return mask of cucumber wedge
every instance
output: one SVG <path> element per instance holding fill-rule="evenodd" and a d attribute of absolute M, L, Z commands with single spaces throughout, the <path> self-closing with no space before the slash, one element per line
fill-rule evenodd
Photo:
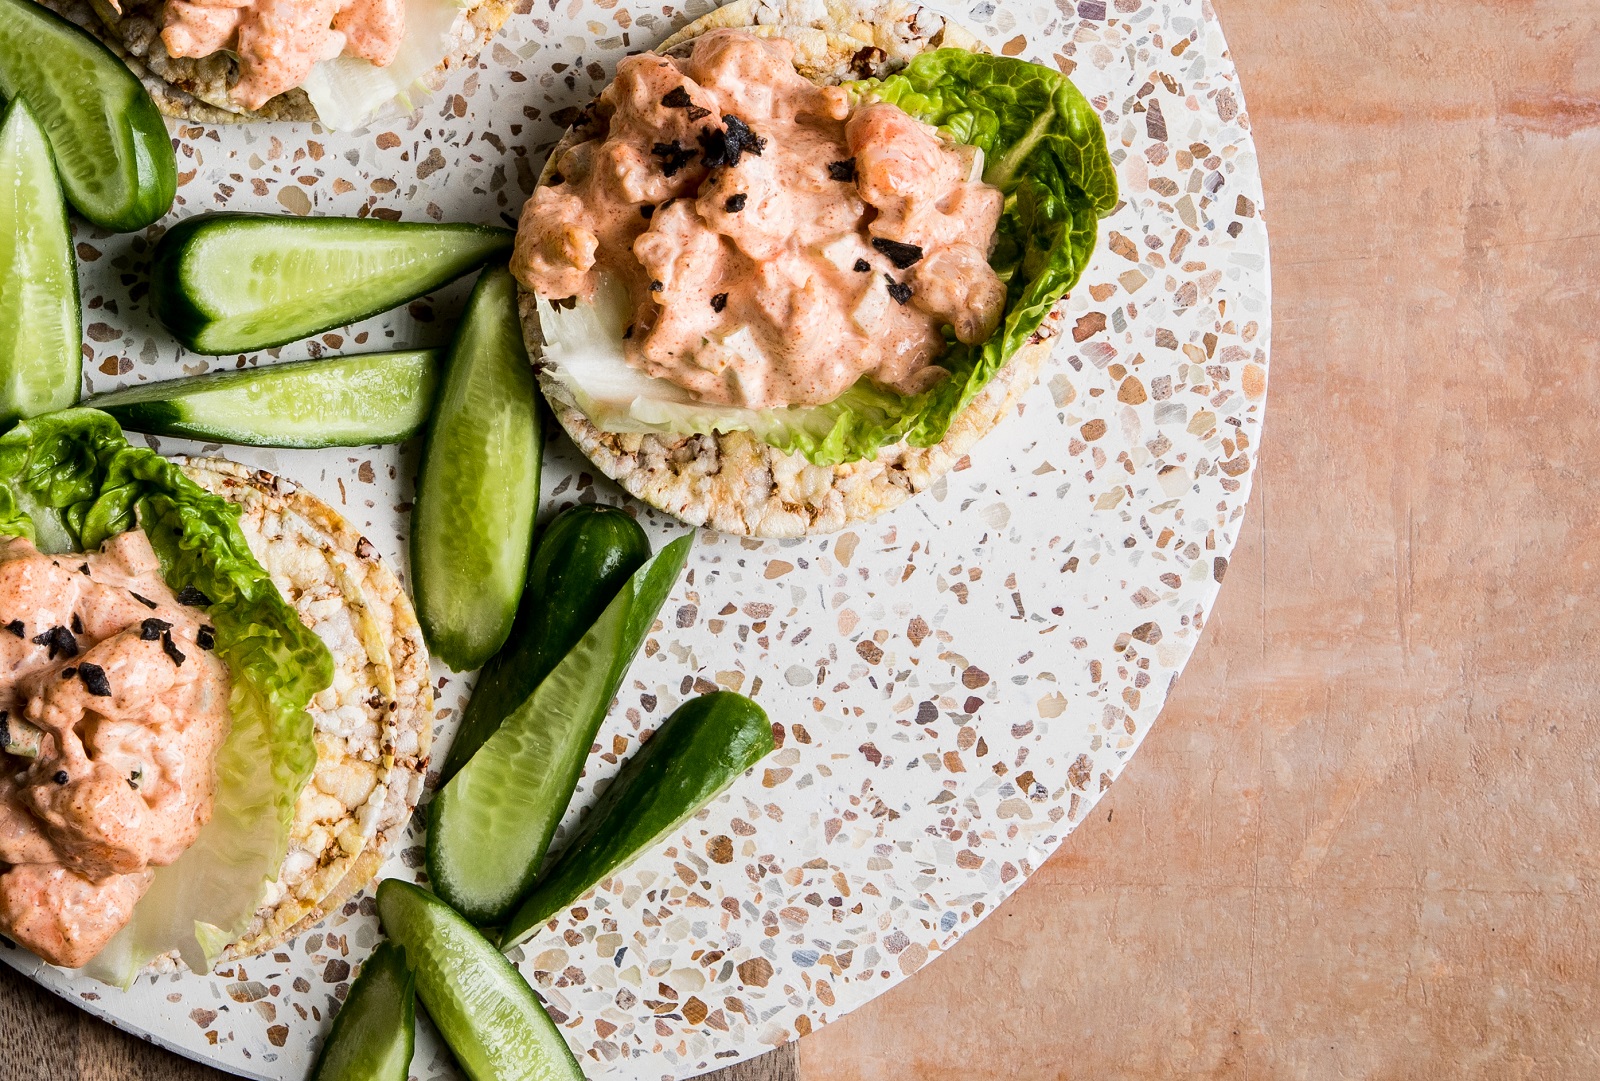
<path fill-rule="evenodd" d="M 128 430 L 246 445 L 297 448 L 356 446 L 402 442 L 423 428 L 432 406 L 441 361 L 437 350 L 418 350 L 292 362 L 140 385 L 96 396 L 84 404 L 109 412 Z"/>
<path fill-rule="evenodd" d="M 692 538 L 692 533 L 674 541 L 632 576 L 585 635 L 431 802 L 426 854 L 429 879 L 440 896 L 473 923 L 484 926 L 501 924 L 532 885 L 555 830 L 569 803 L 593 740 L 610 702 L 684 565 Z"/>
<path fill-rule="evenodd" d="M 564 1037 L 544 1009 L 531 987 L 500 952 L 443 902 L 417 886 L 389 878 L 377 887 L 377 904 L 384 929 L 390 939 L 403 947 L 416 978 L 416 989 L 428 1013 L 470 1081 L 583 1081 L 583 1074 Z"/>
<path fill-rule="evenodd" d="M 71 406 L 78 400 L 81 386 L 81 327 L 76 267 L 62 193 L 48 143 L 25 98 L 13 100 L 0 127 L 0 425 L 8 427 L 18 419 Z"/>
<path fill-rule="evenodd" d="M 535 550 L 523 595 L 508 642 L 482 669 L 440 775 L 440 784 L 447 783 L 580 639 L 634 572 L 650 558 L 650 546 L 642 528 L 625 511 L 597 504 L 579 504 L 561 513 L 546 528 Z"/>
<path fill-rule="evenodd" d="M 165 124 L 147 90 L 123 61 L 88 33 L 30 0 L 0 0 L 0 92 L 6 100 L 27 99 L 47 134 L 68 200 L 86 220 L 115 233 L 137 231 L 153 223 L 171 209 L 176 189 L 175 154 Z"/>
<path fill-rule="evenodd" d="M 714 692 L 683 703 L 645 744 L 629 759 L 585 819 L 573 839 L 515 913 L 500 938 L 501 949 L 510 949 L 528 939 L 549 919 L 670 834 L 775 747 L 771 726 L 764 711 L 751 700 L 733 692 Z"/>
<path fill-rule="evenodd" d="M 165 233 L 152 260 L 152 306 L 159 320 L 189 349 L 211 355 L 249 352 L 285 344 L 386 311 L 457 279 L 510 248 L 513 237 L 508 230 L 463 224 L 398 223 L 371 218 L 303 218 L 241 213 L 205 213 L 184 220 Z"/>
<path fill-rule="evenodd" d="M 414 1050 L 414 996 L 415 978 L 408 965 L 404 949 L 390 941 L 381 942 L 364 963 L 329 1031 L 309 1081 L 406 1081 Z"/>
<path fill-rule="evenodd" d="M 523 341 L 515 301 L 515 283 L 505 265 L 486 269 L 475 287 L 449 353 L 445 378 L 423 453 L 411 527 L 411 550 L 416 606 L 424 636 L 432 652 L 457 672 L 478 668 L 498 650 L 509 634 L 526 579 L 539 489 L 542 443 L 533 372 Z"/>

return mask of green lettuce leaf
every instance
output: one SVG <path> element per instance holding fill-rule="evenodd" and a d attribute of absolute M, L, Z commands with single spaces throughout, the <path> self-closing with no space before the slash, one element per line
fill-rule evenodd
<path fill-rule="evenodd" d="M 176 863 L 156 870 L 154 881 L 127 926 L 85 971 L 106 982 L 127 985 L 148 960 L 176 948 L 195 971 L 206 971 L 222 948 L 245 929 L 285 859 L 295 802 L 316 764 L 312 722 L 304 707 L 332 680 L 333 661 L 325 645 L 304 625 L 246 545 L 236 505 L 205 491 L 154 451 L 128 445 L 115 419 L 94 409 L 76 408 L 30 418 L 0 437 L 0 534 L 29 536 L 47 551 L 88 550 L 137 525 L 144 528 L 161 563 L 163 577 L 174 591 L 193 586 L 212 600 L 207 612 L 216 629 L 216 651 L 230 669 L 232 726 L 216 762 L 218 785 L 212 819 Z"/>
<path fill-rule="evenodd" d="M 983 150 L 986 180 L 1007 195 L 990 263 L 1008 287 L 1004 318 L 995 335 L 979 347 L 953 342 L 939 362 L 950 375 L 919 395 L 901 395 L 865 379 L 826 405 L 756 411 L 691 402 L 669 382 L 619 371 L 620 353 L 593 346 L 596 320 L 609 325 L 612 315 L 540 304 L 541 326 L 556 351 L 545 351 L 551 375 L 570 389 L 578 405 L 607 430 L 692 434 L 743 429 L 781 450 L 801 453 L 819 466 L 875 457 L 879 449 L 904 439 L 921 448 L 939 443 L 958 414 L 1028 340 L 1057 301 L 1077 282 L 1095 250 L 1098 220 L 1117 206 L 1117 183 L 1099 116 L 1070 80 L 1058 71 L 1014 58 L 943 49 L 919 55 L 897 75 L 847 84 L 857 101 L 887 101 L 953 139 Z"/>

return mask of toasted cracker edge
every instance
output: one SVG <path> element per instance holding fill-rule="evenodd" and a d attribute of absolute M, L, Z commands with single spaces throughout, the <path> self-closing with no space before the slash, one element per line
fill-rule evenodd
<path fill-rule="evenodd" d="M 349 811 L 336 832 L 359 827 L 364 843 L 355 851 L 343 851 L 319 866 L 302 881 L 313 888 L 287 891 L 259 910 L 250 928 L 224 952 L 225 960 L 259 955 L 321 921 L 370 882 L 403 831 L 422 792 L 431 740 L 433 699 L 428 657 L 417 618 L 404 588 L 373 546 L 331 506 L 284 478 L 219 458 L 178 459 L 187 474 L 207 489 L 242 505 L 245 516 L 255 512 L 273 520 L 287 533 L 271 544 L 307 544 L 314 540 L 324 558 L 339 565 L 334 583 L 357 628 L 377 634 L 361 643 L 370 661 L 375 648 L 385 652 L 389 686 L 368 685 L 363 691 L 380 694 L 391 706 L 382 725 L 379 781 L 386 795 L 373 811 L 370 826 Z M 265 564 L 273 561 L 270 552 L 257 554 Z M 308 787 L 316 786 L 319 773 L 314 773 Z M 319 747 L 319 771 L 329 764 L 321 760 Z"/>

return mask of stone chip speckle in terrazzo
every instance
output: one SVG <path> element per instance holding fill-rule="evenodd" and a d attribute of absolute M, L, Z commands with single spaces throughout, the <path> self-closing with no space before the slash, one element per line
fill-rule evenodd
<path fill-rule="evenodd" d="M 752 1055 L 825 1024 L 918 970 L 1015 890 L 1088 812 L 1144 736 L 1205 623 L 1244 512 L 1265 401 L 1269 323 L 1267 244 L 1249 121 L 1217 21 L 1206 4 L 1095 0 L 1053 5 L 980 1 L 958 16 L 996 49 L 1067 70 L 1103 116 L 1124 193 L 1088 273 L 1061 310 L 1058 350 L 1016 412 L 927 493 L 867 526 L 822 539 L 776 543 L 703 533 L 601 734 L 575 802 L 584 808 L 626 755 L 685 698 L 722 686 L 755 696 L 774 719 L 778 751 L 650 854 L 601 886 L 515 954 L 593 1077 L 681 1078 Z M 616 61 L 709 9 L 705 4 L 642 11 L 607 0 L 532 5 L 415 115 L 354 136 L 294 125 L 178 128 L 180 214 L 219 209 L 512 223 L 563 121 L 602 87 Z M 379 928 L 365 893 L 310 934 L 210 975 L 147 977 L 126 995 L 45 967 L 13 948 L 0 957 L 123 1027 L 250 1077 L 300 1078 Z M 79 223 L 89 390 L 282 359 L 444 342 L 466 283 L 379 318 L 259 357 L 204 358 L 176 350 L 148 313 L 144 266 L 157 233 L 112 238 Z M 224 449 L 227 456 L 295 478 L 343 512 L 396 567 L 403 568 L 415 447 L 306 452 Z M 545 463 L 546 514 L 574 502 L 625 500 L 555 436 Z M 447 745 L 468 680 L 436 667 L 438 748 Z M 411 1073 L 425 1081 L 455 1077 L 448 1055 L 426 1029 Z M 420 815 L 384 873 L 421 878 Z M 674 522 L 640 511 L 657 545 L 680 531 Z M 182 440 L 159 441 L 164 452 L 217 451 Z"/>

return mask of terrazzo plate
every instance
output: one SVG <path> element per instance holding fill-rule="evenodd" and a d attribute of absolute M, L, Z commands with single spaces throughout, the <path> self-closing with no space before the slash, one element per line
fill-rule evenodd
<path fill-rule="evenodd" d="M 1244 513 L 1264 408 L 1269 320 L 1267 244 L 1250 126 L 1219 24 L 1205 3 L 983 1 L 955 15 L 1000 51 L 1066 69 L 1104 117 L 1125 200 L 1106 222 L 1094 264 L 1052 324 L 1061 342 L 1021 407 L 933 489 L 867 527 L 826 538 L 766 544 L 701 531 L 688 566 L 603 730 L 575 805 L 583 807 L 647 731 L 687 697 L 722 686 L 753 695 L 774 719 L 779 749 L 703 814 L 535 938 L 517 956 L 592 1078 L 683 1078 L 760 1053 L 841 1016 L 924 966 L 1007 898 L 1087 814 L 1145 736 L 1205 624 Z M 307 126 L 179 127 L 179 216 L 211 208 L 511 223 L 564 119 L 601 88 L 623 53 L 653 44 L 707 7 L 633 9 L 615 0 L 542 0 L 515 16 L 474 66 L 458 71 L 417 115 L 350 136 Z M 48 967 L 13 947 L 0 957 L 113 1024 L 245 1077 L 303 1078 L 352 975 L 380 933 L 366 894 L 279 951 L 205 975 L 146 977 L 124 994 Z M 89 390 L 275 359 L 444 342 L 465 284 L 376 320 L 259 358 L 204 358 L 178 352 L 145 308 L 147 237 L 106 237 L 79 224 Z M 224 454 L 298 480 L 344 513 L 402 570 L 415 448 Z M 546 514 L 575 501 L 627 502 L 555 436 L 545 463 Z M 411 1073 L 421 1081 L 455 1076 L 448 1054 L 425 1025 Z M 439 739 L 448 740 L 467 681 L 437 667 Z M 384 873 L 417 879 L 423 842 L 417 822 Z M 640 509 L 657 545 L 683 527 Z M 166 452 L 216 449 L 163 440 Z"/>

